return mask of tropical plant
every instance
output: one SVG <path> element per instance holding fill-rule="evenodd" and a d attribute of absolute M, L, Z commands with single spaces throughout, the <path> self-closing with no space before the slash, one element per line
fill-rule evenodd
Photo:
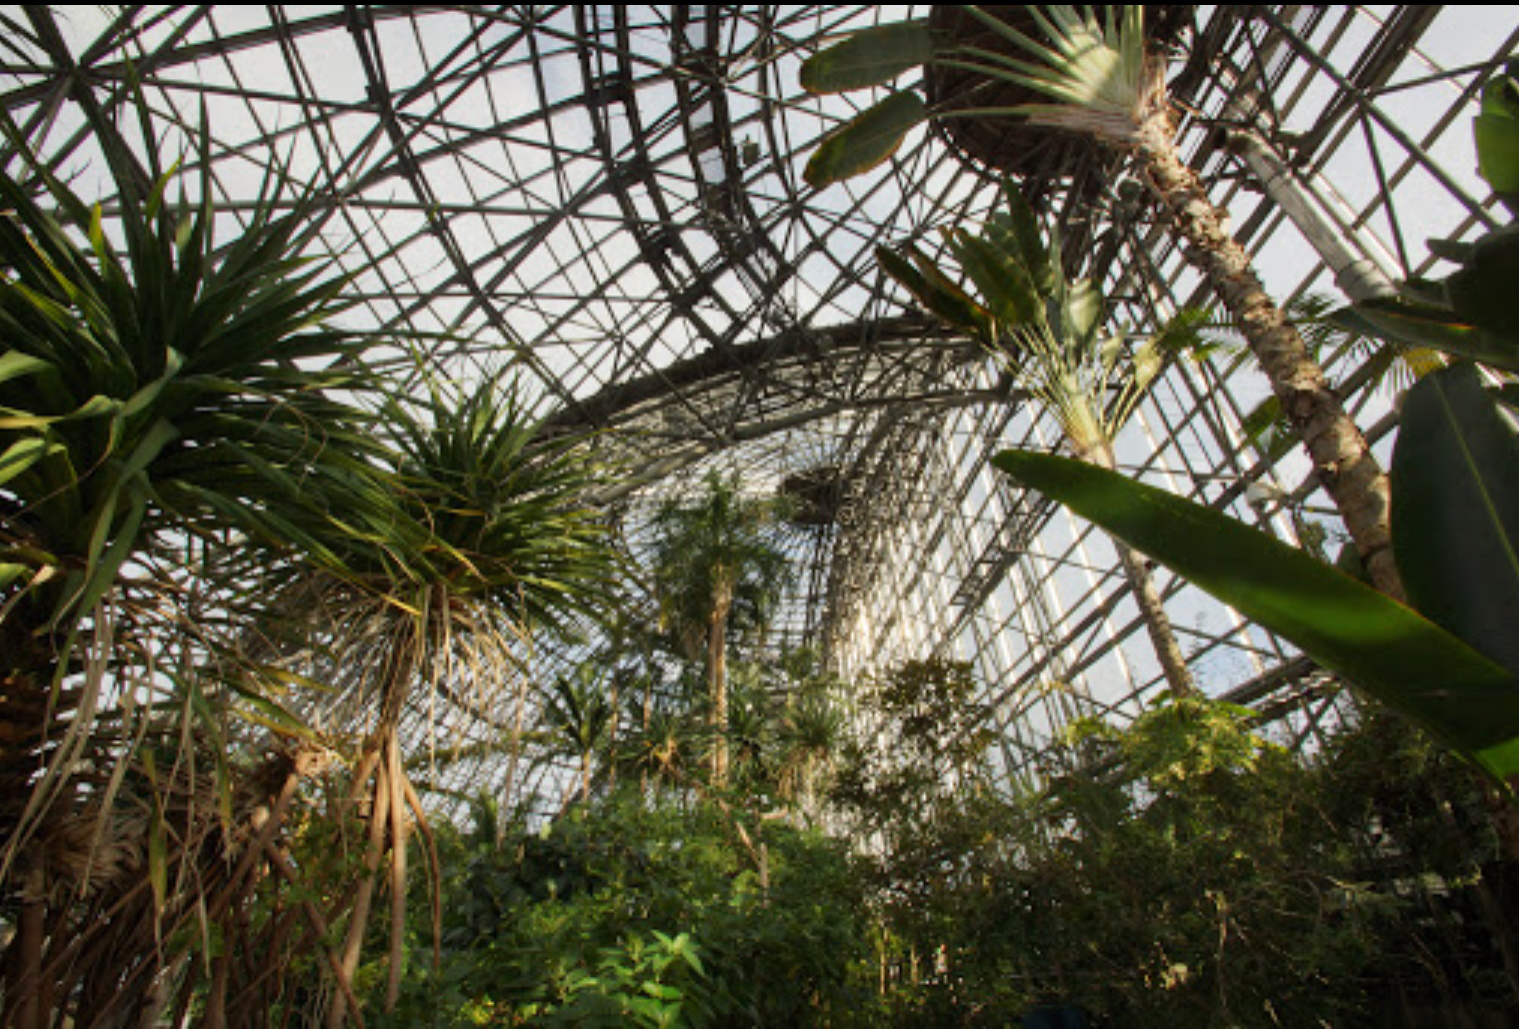
<path fill-rule="evenodd" d="M 545 440 L 514 389 L 499 377 L 453 387 L 428 379 L 423 399 L 389 401 L 382 410 L 387 440 L 394 448 L 389 469 L 379 469 L 390 502 L 382 520 L 345 522 L 325 540 L 327 557 L 277 595 L 275 608 L 286 617 L 269 630 L 291 634 L 294 670 L 332 692 L 319 708 L 323 722 L 359 741 L 349 801 L 364 810 L 364 866 L 348 912 L 339 970 L 350 982 L 359 965 L 380 874 L 388 880 L 391 908 L 387 1008 L 397 1003 L 403 971 L 408 837 L 413 823 L 427 834 L 427 817 L 406 769 L 401 723 L 412 710 L 434 725 L 439 709 L 456 708 L 499 727 L 512 748 L 520 725 L 495 719 L 491 711 L 508 706 L 510 689 L 530 676 L 533 640 L 544 632 L 572 633 L 579 619 L 596 616 L 617 567 L 604 520 L 583 498 L 601 475 L 574 438 Z M 340 1025 L 349 1011 L 341 995 L 328 1010 L 328 1025 Z"/>
<path fill-rule="evenodd" d="M 1114 469 L 1116 438 L 1161 370 L 1165 353 L 1181 346 L 1177 338 L 1194 336 L 1202 315 L 1186 312 L 1157 333 L 1135 341 L 1127 331 L 1105 332 L 1108 305 L 1099 287 L 1088 279 L 1068 279 L 1059 238 L 1051 232 L 1048 245 L 1035 212 L 1011 181 L 1004 188 L 1008 209 L 995 215 L 978 235 L 960 226 L 945 231 L 948 248 L 979 296 L 973 297 L 950 279 L 920 248 L 907 244 L 905 256 L 882 247 L 876 252 L 883 268 L 912 292 L 924 306 L 995 353 L 1024 389 L 1059 426 L 1065 443 L 1079 460 Z M 1144 557 L 1119 540 L 1114 540 L 1119 560 L 1171 692 L 1181 697 L 1197 690 Z"/>
<path fill-rule="evenodd" d="M 551 748 L 574 757 L 579 765 L 575 791 L 581 803 L 589 802 L 598 754 L 607 750 L 616 720 L 616 703 L 607 694 L 597 676 L 598 668 L 586 663 L 572 672 L 555 678 L 544 712 L 544 734 Z"/>
<path fill-rule="evenodd" d="M 440 975 L 412 976 L 398 1013 L 411 1024 L 712 1025 L 798 1025 L 843 1023 L 860 998 L 849 968 L 864 946 L 862 888 L 847 847 L 814 834 L 780 827 L 772 831 L 773 881 L 769 891 L 759 889 L 756 873 L 732 847 L 730 814 L 711 803 L 683 804 L 621 790 L 598 795 L 539 829 L 514 831 L 503 849 L 482 843 L 455 863 L 445 915 L 448 947 Z"/>
<path fill-rule="evenodd" d="M 1339 512 L 1374 584 L 1394 598 L 1403 595 L 1391 549 L 1389 488 L 1386 475 L 1298 333 L 1264 289 L 1245 249 L 1226 231 L 1227 220 L 1208 195 L 1198 175 L 1182 161 L 1176 143 L 1177 116 L 1167 90 L 1165 54 L 1147 44 L 1141 5 L 1116 6 L 1104 20 L 1090 9 L 1071 6 L 1028 6 L 1037 35 L 1025 34 L 979 6 L 965 5 L 963 9 L 997 35 L 1005 45 L 998 52 L 935 39 L 923 23 L 911 22 L 869 28 L 812 56 L 803 66 L 802 85 L 813 92 L 824 93 L 875 87 L 925 63 L 957 68 L 1029 90 L 1043 100 L 1004 109 L 933 112 L 914 92 L 894 91 L 823 141 L 808 164 L 807 180 L 817 188 L 861 172 L 888 158 L 911 128 L 932 117 L 1011 117 L 1054 131 L 1087 135 L 1129 157 L 1175 232 L 1187 243 L 1182 249 L 1209 283 L 1222 307 L 1239 327 Z"/>
<path fill-rule="evenodd" d="M 782 510 L 775 501 L 744 497 L 738 474 L 725 478 L 715 471 L 706 477 L 701 494 L 689 504 L 672 498 L 657 509 L 650 524 L 652 580 L 663 623 L 677 636 L 688 659 L 704 661 L 710 700 L 709 717 L 716 739 L 710 765 L 714 781 L 721 785 L 728 775 L 728 651 L 730 634 L 739 631 L 762 634 L 791 575 L 790 560 L 770 533 Z"/>
<path fill-rule="evenodd" d="M 1360 302 L 1340 315 L 1343 323 L 1397 344 L 1430 348 L 1513 374 L 1519 371 L 1519 319 L 1511 289 L 1519 268 L 1519 223 L 1489 229 L 1472 242 L 1431 241 L 1433 255 L 1456 263 L 1457 270 L 1440 282 L 1417 279 L 1405 283 L 1399 295 Z M 1472 123 L 1480 170 L 1498 198 L 1511 212 L 1519 213 L 1519 61 L 1483 85 L 1480 112 Z"/>
<path fill-rule="evenodd" d="M 1314 659 L 1413 719 L 1503 784 L 1519 771 L 1519 654 L 1512 629 L 1519 612 L 1519 445 L 1511 394 L 1488 389 L 1482 369 L 1469 355 L 1514 346 L 1501 333 L 1515 306 L 1505 278 L 1485 262 L 1466 269 L 1448 283 L 1444 328 L 1412 341 L 1450 351 L 1457 363 L 1420 379 L 1407 394 L 1392 463 L 1393 553 L 1412 608 L 1377 597 L 1352 579 L 1213 510 L 1104 474 L 1078 469 L 1053 456 L 1007 453 L 993 459 L 1005 472 L 1139 546 L 1199 586 L 1294 643 Z M 1497 139 L 1519 143 L 1519 88 L 1505 75 L 1491 82 L 1483 98 L 1487 129 L 1478 139 L 1483 168 L 1502 167 L 1502 158 L 1490 152 Z M 1502 836 L 1511 853 L 1519 854 L 1519 832 L 1512 825 Z M 1506 242 L 1494 243 L 1500 267 Z"/>
<path fill-rule="evenodd" d="M 0 804 L 0 877 L 6 908 L 47 933 L 19 933 L 6 963 L 20 974 L 6 994 L 7 1016 L 23 1027 L 137 1004 L 157 990 L 155 974 L 185 952 L 159 943 L 208 916 L 189 883 L 199 881 L 222 909 L 242 906 L 264 853 L 203 880 L 223 857 L 219 847 L 269 800 L 237 778 L 269 763 L 232 752 L 256 721 L 297 724 L 275 701 L 271 683 L 219 648 L 249 596 L 196 578 L 237 552 L 254 564 L 282 566 L 315 542 L 299 530 L 363 502 L 352 490 L 376 450 L 354 399 L 370 390 L 377 365 L 360 362 L 375 338 L 331 327 L 344 308 L 345 280 L 292 255 L 308 212 L 300 198 L 276 218 L 274 201 L 286 184 L 272 175 L 234 240 L 216 239 L 210 154 L 198 154 L 202 174 L 193 185 L 151 156 L 141 167 L 114 123 L 92 114 L 121 211 L 110 220 L 41 162 L 8 118 L 1 124 L 15 160 L 0 181 L 0 680 L 0 735 L 7 739 Z M 134 936 L 75 932 L 102 904 L 141 913 Z M 88 971 L 98 988 L 70 996 L 58 978 Z M 95 856 L 113 851 L 130 859 L 98 865 Z M 130 969 L 120 956 L 134 951 L 149 959 Z M 57 1011 L 26 993 L 59 998 Z M 239 732 L 225 722 L 249 715 Z"/>

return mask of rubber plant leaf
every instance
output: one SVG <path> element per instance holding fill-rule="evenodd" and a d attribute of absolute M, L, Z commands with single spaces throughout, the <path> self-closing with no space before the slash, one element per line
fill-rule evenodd
<path fill-rule="evenodd" d="M 928 106 L 916 92 L 905 91 L 893 93 L 875 105 L 862 111 L 847 123 L 824 139 L 807 163 L 804 172 L 805 181 L 815 188 L 820 188 L 866 172 L 885 162 L 896 152 L 908 132 L 928 118 Z"/>
<path fill-rule="evenodd" d="M 1392 528 L 1397 563 L 1411 602 L 1424 614 L 1519 676 L 1519 437 L 1484 385 L 1478 367 L 1465 362 L 1421 379 L 1407 394 L 1392 464 Z"/>
<path fill-rule="evenodd" d="M 911 21 L 879 25 L 862 30 L 808 58 L 800 69 L 800 85 L 811 94 L 828 94 L 866 88 L 886 83 L 906 72 L 929 62 L 934 56 L 933 39 L 925 23 Z"/>
<path fill-rule="evenodd" d="M 1394 296 L 1358 302 L 1354 307 L 1334 314 L 1328 321 L 1360 333 L 1412 346 L 1433 349 L 1505 370 L 1519 372 L 1519 342 L 1504 340 L 1474 324 L 1454 311 L 1424 303 L 1412 302 Z"/>
<path fill-rule="evenodd" d="M 1082 462 L 1053 455 L 1011 451 L 996 455 L 993 464 L 1021 484 L 1051 497 L 1303 651 L 1307 656 L 1418 723 L 1499 780 L 1519 772 L 1519 678 L 1434 622 L 1304 553 L 1212 509 Z"/>
<path fill-rule="evenodd" d="M 1495 76 L 1484 86 L 1480 113 L 1474 120 L 1473 127 L 1479 171 L 1496 193 L 1519 197 L 1519 61 L 1509 64 L 1506 74 Z"/>

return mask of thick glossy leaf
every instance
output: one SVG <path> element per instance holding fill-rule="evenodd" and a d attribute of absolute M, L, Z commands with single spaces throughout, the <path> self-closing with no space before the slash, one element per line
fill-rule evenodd
<path fill-rule="evenodd" d="M 865 29 L 814 55 L 802 64 L 799 83 L 810 93 L 823 94 L 866 88 L 888 82 L 907 71 L 927 63 L 934 55 L 933 40 L 926 25 L 920 22 L 900 22 L 880 25 Z"/>
<path fill-rule="evenodd" d="M 1519 439 L 1485 387 L 1475 365 L 1462 364 L 1422 379 L 1408 394 L 1392 465 L 1394 538 L 1398 565 L 1411 602 L 1425 614 L 1519 676 Z"/>
<path fill-rule="evenodd" d="M 1252 620 L 1296 645 L 1312 659 L 1425 726 L 1433 735 L 1501 778 L 1519 772 L 1519 679 L 1425 617 L 1295 549 L 1211 509 L 1082 462 L 1046 454 L 1004 452 L 992 462 L 1024 486 L 1038 490 L 1151 557 Z"/>
<path fill-rule="evenodd" d="M 1497 334 L 1503 339 L 1519 344 L 1519 297 L 1515 297 L 1515 286 L 1519 281 L 1519 224 L 1489 233 L 1473 243 L 1466 265 L 1446 279 L 1446 291 L 1451 305 L 1457 315 L 1479 327 Z"/>
<path fill-rule="evenodd" d="M 1505 340 L 1473 324 L 1453 311 L 1394 298 L 1379 298 L 1356 304 L 1353 308 L 1335 314 L 1329 319 L 1334 323 L 1361 333 L 1413 346 L 1434 349 L 1510 371 L 1519 371 L 1519 342 Z"/>
<path fill-rule="evenodd" d="M 1474 133 L 1480 172 L 1496 193 L 1519 195 L 1519 84 L 1515 77 L 1519 70 L 1519 63 L 1509 65 L 1508 74 L 1496 76 L 1484 86 L 1481 112 L 1474 121 Z"/>
<path fill-rule="evenodd" d="M 907 133 L 928 118 L 928 108 L 917 92 L 905 91 L 894 93 L 861 113 L 823 141 L 808 162 L 804 172 L 805 181 L 817 189 L 866 172 L 888 160 L 900 146 Z"/>

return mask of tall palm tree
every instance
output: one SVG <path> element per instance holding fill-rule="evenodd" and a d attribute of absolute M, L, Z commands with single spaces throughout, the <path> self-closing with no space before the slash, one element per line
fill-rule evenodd
<path fill-rule="evenodd" d="M 1172 228 L 1187 243 L 1183 249 L 1239 328 L 1311 459 L 1321 483 L 1334 502 L 1374 584 L 1398 599 L 1404 594 L 1391 549 L 1389 480 L 1295 327 L 1265 291 L 1246 250 L 1230 235 L 1224 213 L 1211 201 L 1197 173 L 1182 160 L 1177 145 L 1178 114 L 1166 88 L 1166 56 L 1146 43 L 1141 5 L 1121 6 L 1105 22 L 1085 6 L 1029 6 L 1039 38 L 1021 32 L 976 5 L 963 8 L 1006 41 L 999 52 L 940 43 L 920 24 L 882 26 L 815 55 L 803 70 L 803 85 L 820 93 L 886 83 L 911 67 L 931 62 L 968 70 L 1030 90 L 1045 100 L 1005 109 L 955 111 L 955 117 L 1015 117 L 1055 131 L 1085 134 L 1130 157 Z M 908 129 L 933 115 L 915 94 L 894 93 L 827 141 L 809 168 L 809 181 L 818 187 L 871 166 L 888 156 Z"/>
<path fill-rule="evenodd" d="M 598 755 L 610 741 L 617 715 L 616 703 L 597 680 L 597 667 L 586 663 L 571 673 L 555 677 L 544 713 L 546 737 L 551 747 L 576 759 L 578 767 L 574 793 L 582 804 L 589 802 Z"/>
<path fill-rule="evenodd" d="M 956 285 L 920 249 L 909 245 L 906 258 L 883 248 L 877 252 L 883 267 L 940 317 L 980 341 L 1009 367 L 1019 382 L 1060 428 L 1065 442 L 1077 458 L 1110 470 L 1115 469 L 1114 442 L 1161 368 L 1164 352 L 1181 346 L 1173 337 L 1190 335 L 1200 316 L 1185 311 L 1160 333 L 1131 343 L 1126 332 L 1104 334 L 1107 304 L 1099 288 L 1087 279 L 1068 280 L 1055 235 L 1046 246 L 1035 213 L 1010 183 L 1004 191 L 1010 211 L 996 215 L 979 236 L 959 227 L 945 232 L 952 253 L 981 296 L 976 299 Z M 1113 544 L 1171 692 L 1180 698 L 1198 692 L 1144 557 L 1115 537 Z"/>
<path fill-rule="evenodd" d="M 710 768 L 715 782 L 722 784 L 728 776 L 729 752 L 724 736 L 728 725 L 727 663 L 730 632 L 737 630 L 764 630 L 791 575 L 790 560 L 768 532 L 780 513 L 776 502 L 743 497 L 737 474 L 726 478 L 713 471 L 705 480 L 703 493 L 689 505 L 673 499 L 660 506 L 652 519 L 652 575 L 663 621 L 680 639 L 689 659 L 705 661 L 710 708 L 709 719 L 716 736 Z"/>

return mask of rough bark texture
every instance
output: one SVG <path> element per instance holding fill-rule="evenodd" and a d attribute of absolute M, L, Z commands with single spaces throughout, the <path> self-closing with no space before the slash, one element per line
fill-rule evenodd
<path fill-rule="evenodd" d="M 1336 506 L 1375 586 L 1400 601 L 1404 594 L 1391 549 L 1389 480 L 1297 331 L 1263 289 L 1246 251 L 1227 231 L 1222 215 L 1206 194 L 1197 175 L 1178 157 L 1170 115 L 1161 111 L 1150 118 L 1136 135 L 1132 145 L 1151 187 L 1187 248 L 1187 257 L 1202 274 L 1238 326 L 1310 456 L 1319 479 Z"/>
<path fill-rule="evenodd" d="M 1123 570 L 1135 598 L 1159 662 L 1172 694 L 1178 698 L 1197 696 L 1198 691 L 1177 640 L 1145 558 L 1118 540 L 1114 540 Z"/>
<path fill-rule="evenodd" d="M 720 589 L 716 600 L 708 634 L 709 653 L 708 657 L 710 686 L 712 705 L 712 725 L 716 736 L 712 758 L 712 772 L 714 784 L 720 786 L 726 783 L 729 763 L 727 736 L 728 724 L 728 708 L 726 662 L 726 632 L 728 615 L 732 605 L 731 590 Z"/>
<path fill-rule="evenodd" d="M 1181 649 L 1145 557 L 1115 537 L 1112 541 L 1117 551 L 1122 569 L 1133 594 L 1170 691 L 1178 698 L 1199 696 L 1199 692 Z M 1109 445 L 1102 444 L 1081 452 L 1080 456 L 1091 463 L 1111 471 L 1116 468 L 1116 461 Z"/>

